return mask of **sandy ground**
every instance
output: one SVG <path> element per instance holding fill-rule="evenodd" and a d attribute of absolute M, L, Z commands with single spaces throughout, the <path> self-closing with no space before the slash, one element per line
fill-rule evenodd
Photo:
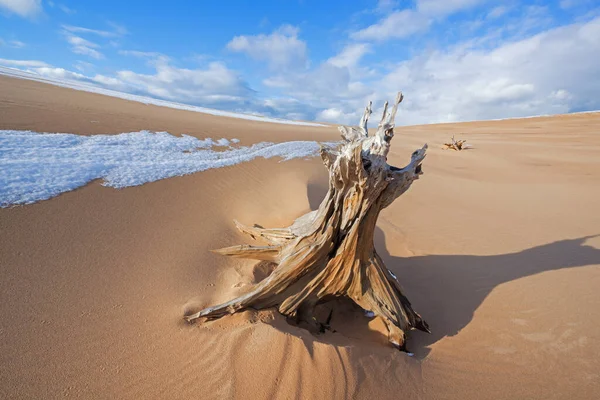
<path fill-rule="evenodd" d="M 380 216 L 375 246 L 404 287 L 416 310 L 428 321 L 433 333 L 412 332 L 408 344 L 414 358 L 388 347 L 377 331 L 377 320 L 369 325 L 361 314 L 333 315 L 339 331 L 317 337 L 289 325 L 276 312 L 248 312 L 208 324 L 189 326 L 182 323 L 183 310 L 227 300 L 266 275 L 254 262 L 216 256 L 209 249 L 246 242 L 234 229 L 231 219 L 280 227 L 317 205 L 325 190 L 327 174 L 319 160 L 262 160 L 120 190 L 94 184 L 33 205 L 0 210 L 0 398 L 187 399 L 191 398 L 408 399 L 596 399 L 600 387 L 600 137 L 600 113 L 517 120 L 398 128 L 389 162 L 401 166 L 424 141 L 430 144 L 422 178 Z M 335 128 L 302 127 L 237 120 L 145 105 L 38 83 L 0 77 L 0 128 L 86 134 L 123 132 L 149 129 L 216 138 L 240 138 L 244 142 L 337 139 Z M 476 149 L 459 153 L 440 150 L 441 144 L 453 134 L 469 141 Z"/>

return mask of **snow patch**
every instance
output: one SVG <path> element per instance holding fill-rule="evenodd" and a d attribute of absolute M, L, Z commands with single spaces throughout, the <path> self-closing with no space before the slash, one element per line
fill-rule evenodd
<path fill-rule="evenodd" d="M 0 207 L 22 204 L 28 204 L 47 199 L 82 186 L 96 179 L 103 179 L 103 185 L 115 188 L 125 188 L 176 176 L 180 176 L 215 168 L 230 166 L 262 157 L 267 158 L 279 157 L 285 160 L 312 157 L 319 154 L 320 144 L 314 141 L 295 141 L 279 143 L 262 142 L 246 147 L 234 147 L 235 140 L 220 139 L 216 141 L 210 138 L 200 139 L 187 135 L 175 136 L 165 132 L 152 133 L 148 131 L 125 133 L 114 135 L 99 135 L 85 136 L 63 133 L 40 133 L 29 131 L 0 130 Z M 228 147 L 214 152 L 213 147 Z M 332 146 L 336 143 L 322 143 L 326 146 Z"/>

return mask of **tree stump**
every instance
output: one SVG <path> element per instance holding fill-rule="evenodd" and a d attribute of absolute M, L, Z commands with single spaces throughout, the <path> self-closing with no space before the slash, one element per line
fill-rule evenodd
<path fill-rule="evenodd" d="M 444 147 L 441 149 L 445 150 L 450 149 L 457 151 L 465 150 L 471 148 L 471 146 L 467 144 L 466 145 L 466 140 L 455 140 L 454 136 L 452 136 L 451 141 L 450 143 L 444 143 Z"/>
<path fill-rule="evenodd" d="M 399 93 L 390 113 L 387 101 L 375 135 L 368 136 L 367 124 L 371 111 L 371 103 L 365 110 L 358 127 L 339 127 L 344 142 L 337 150 L 321 148 L 321 157 L 329 173 L 329 189 L 318 209 L 301 216 L 288 228 L 266 229 L 256 225 L 251 227 L 235 222 L 240 231 L 265 242 L 265 246 L 241 245 L 215 250 L 219 254 L 236 257 L 270 261 L 278 264 L 270 276 L 255 285 L 250 292 L 225 303 L 204 309 L 185 318 L 189 323 L 200 319 L 211 320 L 246 309 L 261 309 L 276 307 L 280 313 L 302 324 L 314 332 L 322 331 L 324 324 L 316 320 L 313 314 L 316 305 L 338 297 L 347 297 L 372 315 L 381 317 L 387 326 L 389 341 L 399 349 L 405 350 L 406 331 L 416 329 L 429 332 L 428 326 L 404 295 L 397 279 L 386 267 L 374 247 L 374 231 L 380 211 L 405 192 L 422 173 L 421 164 L 425 156 L 427 145 L 413 152 L 410 163 L 402 169 L 387 164 L 387 156 L 394 133 L 394 121 L 398 106 L 404 97 Z"/>

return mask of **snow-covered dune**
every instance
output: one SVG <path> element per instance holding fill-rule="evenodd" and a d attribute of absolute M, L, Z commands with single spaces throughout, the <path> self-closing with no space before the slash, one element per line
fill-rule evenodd
<path fill-rule="evenodd" d="M 238 139 L 200 139 L 185 135 L 178 137 L 165 132 L 152 133 L 145 131 L 108 135 L 85 136 L 63 133 L 40 133 L 28 131 L 0 130 L 0 207 L 18 204 L 27 204 L 47 199 L 82 186 L 96 179 L 103 179 L 105 186 L 120 188 L 139 185 L 166 178 L 184 175 L 215 168 L 230 166 L 260 157 L 268 158 L 280 157 L 284 160 L 314 156 L 319 153 L 319 143 L 312 141 L 294 141 L 279 143 L 261 142 L 248 147 L 236 145 Z"/>

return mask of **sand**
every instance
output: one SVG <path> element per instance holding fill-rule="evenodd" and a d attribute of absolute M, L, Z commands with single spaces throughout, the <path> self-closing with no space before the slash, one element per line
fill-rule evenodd
<path fill-rule="evenodd" d="M 370 323 L 359 314 L 333 315 L 338 331 L 317 337 L 287 324 L 276 312 L 247 312 L 202 325 L 189 326 L 181 322 L 185 309 L 213 304 L 242 292 L 267 274 L 251 261 L 230 259 L 210 253 L 210 249 L 246 242 L 235 230 L 231 219 L 280 227 L 317 205 L 325 190 L 327 174 L 319 159 L 283 161 L 261 160 L 119 190 L 103 187 L 97 182 L 37 204 L 0 210 L 0 398 L 236 399 L 373 399 L 503 399 L 596 398 L 600 384 L 600 113 L 527 119 L 398 128 L 388 162 L 399 166 L 407 162 L 411 152 L 427 141 L 430 146 L 422 178 L 380 216 L 375 246 L 403 285 L 416 310 L 428 321 L 433 333 L 411 332 L 408 345 L 414 358 L 390 348 L 377 332 L 377 320 Z M 157 107 L 29 81 L 0 77 L 0 128 L 87 134 L 128 132 L 145 129 L 205 137 L 239 138 L 244 142 L 337 139 L 337 129 L 285 125 L 246 121 Z M 459 153 L 441 150 L 441 144 L 452 135 L 467 139 L 476 149 Z"/>

